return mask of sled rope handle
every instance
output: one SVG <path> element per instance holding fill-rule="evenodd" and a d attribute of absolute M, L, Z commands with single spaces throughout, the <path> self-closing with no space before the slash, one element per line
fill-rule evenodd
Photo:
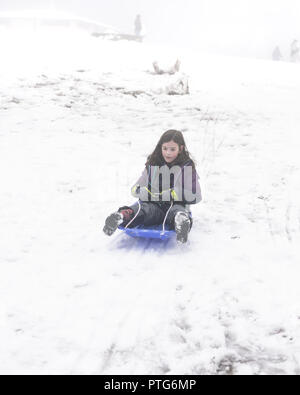
<path fill-rule="evenodd" d="M 138 202 L 139 208 L 136 215 L 134 217 L 126 226 L 125 229 L 127 229 L 130 224 L 131 226 L 131 222 L 132 224 L 133 222 L 137 217 L 139 214 L 141 210 L 141 205 L 139 200 Z"/>
<path fill-rule="evenodd" d="M 172 209 L 174 203 L 172 200 L 171 205 L 167 212 L 163 223 L 163 227 L 162 234 L 166 233 L 165 232 L 165 226 L 167 218 L 171 209 Z"/>
<path fill-rule="evenodd" d="M 168 210 L 164 219 L 163 226 L 162 234 L 166 233 L 165 232 L 165 227 L 166 221 L 170 211 L 173 206 L 174 202 L 172 200 L 170 208 Z M 125 229 L 127 229 L 129 225 L 131 225 L 136 218 L 139 214 L 141 210 L 141 205 L 139 200 L 138 202 L 139 208 L 136 215 L 135 216 L 126 226 Z"/>

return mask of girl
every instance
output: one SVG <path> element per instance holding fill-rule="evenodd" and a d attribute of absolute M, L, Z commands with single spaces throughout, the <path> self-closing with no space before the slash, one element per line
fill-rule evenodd
<path fill-rule="evenodd" d="M 195 164 L 191 158 L 186 146 L 183 134 L 179 131 L 173 130 L 169 130 L 162 135 L 154 151 L 148 158 L 145 169 L 138 181 L 133 187 L 131 192 L 134 197 L 140 200 L 130 207 L 126 206 L 122 207 L 116 212 L 110 215 L 106 220 L 103 232 L 109 236 L 113 234 L 119 226 L 134 227 L 141 225 L 150 226 L 163 224 L 163 229 L 166 225 L 171 229 L 175 229 L 178 243 L 186 243 L 192 226 L 192 221 L 189 209 L 189 205 L 199 203 L 202 199 L 198 175 L 195 168 Z"/>

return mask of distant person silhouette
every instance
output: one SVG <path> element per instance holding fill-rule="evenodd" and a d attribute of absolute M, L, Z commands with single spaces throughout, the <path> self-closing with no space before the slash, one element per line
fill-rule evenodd
<path fill-rule="evenodd" d="M 280 50 L 279 46 L 276 46 L 272 54 L 272 59 L 275 61 L 280 61 L 284 58 L 283 57 Z"/>
<path fill-rule="evenodd" d="M 300 53 L 299 43 L 298 40 L 294 40 L 291 45 L 291 55 L 290 55 L 292 63 L 293 62 L 297 62 L 299 61 Z"/>
<path fill-rule="evenodd" d="M 139 37 L 141 37 L 142 29 L 143 28 L 141 19 L 141 15 L 138 14 L 136 17 L 135 22 L 135 35 Z"/>

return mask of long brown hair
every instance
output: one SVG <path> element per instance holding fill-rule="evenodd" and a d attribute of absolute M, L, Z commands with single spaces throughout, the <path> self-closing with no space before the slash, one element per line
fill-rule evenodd
<path fill-rule="evenodd" d="M 147 158 L 146 166 L 163 166 L 165 163 L 162 153 L 162 145 L 168 142 L 173 141 L 178 144 L 179 148 L 184 147 L 174 162 L 172 162 L 172 166 L 176 165 L 181 166 L 185 164 L 189 161 L 191 166 L 195 169 L 195 163 L 191 157 L 190 153 L 188 152 L 184 138 L 182 132 L 175 130 L 167 130 L 161 137 L 155 149 L 151 155 Z"/>

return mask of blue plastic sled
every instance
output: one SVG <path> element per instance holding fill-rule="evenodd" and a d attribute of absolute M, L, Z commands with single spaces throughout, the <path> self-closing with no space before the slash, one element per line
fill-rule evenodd
<path fill-rule="evenodd" d="M 135 238 L 144 238 L 153 239 L 168 240 L 172 238 L 177 233 L 173 230 L 168 230 L 166 227 L 165 232 L 163 232 L 162 225 L 157 226 L 145 227 L 141 225 L 139 226 L 125 229 L 124 227 L 120 227 L 118 228 L 128 235 Z"/>

